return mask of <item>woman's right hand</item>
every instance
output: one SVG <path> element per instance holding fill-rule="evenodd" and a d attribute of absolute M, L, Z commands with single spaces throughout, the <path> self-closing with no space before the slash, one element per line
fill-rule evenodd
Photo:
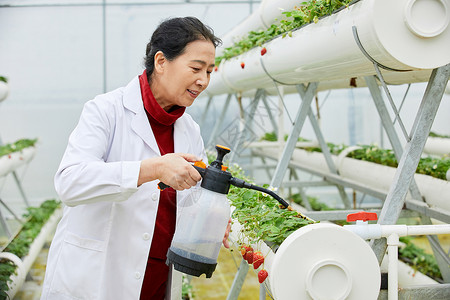
<path fill-rule="evenodd" d="M 197 182 L 201 180 L 201 174 L 189 163 L 202 160 L 195 156 L 195 155 L 183 153 L 171 153 L 163 156 L 146 159 L 141 162 L 139 177 L 138 182 L 138 186 L 146 182 L 158 179 L 162 182 L 176 190 L 181 190 L 188 189 L 197 184 Z"/>

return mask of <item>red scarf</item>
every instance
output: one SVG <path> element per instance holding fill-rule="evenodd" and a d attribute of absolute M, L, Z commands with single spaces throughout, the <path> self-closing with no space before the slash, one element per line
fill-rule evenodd
<path fill-rule="evenodd" d="M 161 192 L 152 242 L 141 292 L 141 300 L 146 299 L 164 299 L 169 268 L 165 265 L 167 251 L 170 246 L 175 231 L 176 215 L 176 192 L 171 187 Z M 143 104 L 154 135 L 160 151 L 161 155 L 174 152 L 174 143 L 173 134 L 175 121 L 184 114 L 185 107 L 174 106 L 170 112 L 166 112 L 156 101 L 152 92 L 147 77 L 145 70 L 139 79 Z"/>

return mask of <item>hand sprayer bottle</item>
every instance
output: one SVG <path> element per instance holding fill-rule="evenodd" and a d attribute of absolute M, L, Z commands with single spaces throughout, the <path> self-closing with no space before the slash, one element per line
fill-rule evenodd
<path fill-rule="evenodd" d="M 226 196 L 229 190 L 230 184 L 240 188 L 254 189 L 269 194 L 286 208 L 292 210 L 289 204 L 272 191 L 261 187 L 256 186 L 234 177 L 228 172 L 222 162 L 224 156 L 231 151 L 228 147 L 216 145 L 217 157 L 207 168 L 196 163 L 194 166 L 199 172 L 202 177 L 201 188 L 194 191 L 180 210 L 180 215 L 176 225 L 176 230 L 170 247 L 168 251 L 166 264 L 172 264 L 176 270 L 194 276 L 199 276 L 204 273 L 207 278 L 211 277 L 215 269 L 219 252 L 230 216 L 230 206 Z M 163 183 L 158 184 L 161 190 L 168 186 Z M 301 218 L 312 220 L 299 214 Z"/>
<path fill-rule="evenodd" d="M 176 231 L 167 255 L 167 263 L 173 264 L 176 270 L 195 276 L 199 276 L 204 273 L 208 279 L 215 269 L 219 252 L 230 216 L 230 208 L 228 200 L 226 196 L 229 190 L 231 175 L 222 164 L 223 156 L 230 152 L 230 149 L 222 146 L 216 146 L 218 154 L 216 159 L 208 168 L 202 169 L 196 168 L 202 175 L 201 189 L 197 189 L 180 210 L 180 215 L 177 221 Z"/>

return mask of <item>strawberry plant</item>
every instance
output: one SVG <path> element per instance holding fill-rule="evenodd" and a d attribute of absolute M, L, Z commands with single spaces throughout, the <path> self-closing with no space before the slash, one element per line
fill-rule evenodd
<path fill-rule="evenodd" d="M 359 145 L 362 149 L 357 149 L 347 154 L 347 157 L 379 164 L 395 168 L 398 167 L 398 162 L 392 149 L 381 149 L 374 145 Z M 424 157 L 420 159 L 416 172 L 422 174 L 431 176 L 439 179 L 446 180 L 446 173 L 450 168 L 450 157 L 437 158 L 433 157 Z M 342 144 L 338 145 L 331 143 L 326 143 L 332 155 L 339 155 L 342 151 L 348 147 L 348 146 Z M 267 133 L 260 139 L 262 140 L 277 141 L 276 133 L 271 133 Z M 303 147 L 304 150 L 312 152 L 320 152 L 322 151 L 320 147 Z M 307 140 L 299 137 L 299 141 L 307 141 Z"/>
<path fill-rule="evenodd" d="M 406 245 L 399 248 L 399 259 L 400 259 L 410 265 L 416 270 L 434 279 L 439 282 L 443 283 L 443 278 L 434 256 L 425 252 L 424 250 L 414 245 L 412 241 L 415 237 L 406 236 L 408 237 L 400 237 L 400 241 Z"/>
<path fill-rule="evenodd" d="M 450 136 L 446 135 L 443 135 L 432 132 L 430 132 L 429 136 L 431 137 L 446 138 L 450 138 Z"/>
<path fill-rule="evenodd" d="M 259 241 L 264 241 L 279 245 L 283 242 L 285 238 L 300 227 L 313 223 L 315 221 L 301 218 L 297 212 L 281 208 L 276 200 L 269 196 L 265 196 L 260 192 L 252 190 L 237 188 L 231 185 L 228 197 L 234 209 L 232 217 L 238 221 L 242 226 L 242 233 L 249 240 L 249 244 L 255 244 Z M 228 168 L 234 177 L 242 178 L 247 181 L 251 181 L 243 176 L 243 171 L 236 164 Z"/>
<path fill-rule="evenodd" d="M 247 36 L 243 38 L 232 46 L 225 48 L 223 55 L 216 58 L 216 65 L 219 65 L 221 61 L 237 56 L 255 47 L 260 47 L 265 43 L 279 36 L 283 37 L 292 36 L 292 31 L 296 30 L 310 23 L 317 23 L 320 17 L 324 17 L 350 5 L 354 1 L 350 0 L 312 0 L 303 2 L 298 6 L 296 6 L 290 11 L 283 12 L 285 19 L 281 20 L 278 24 L 272 24 L 267 30 L 262 30 L 250 31 Z M 262 51 L 260 55 L 264 55 Z"/>
<path fill-rule="evenodd" d="M 46 200 L 38 207 L 31 207 L 27 208 L 27 212 L 22 216 L 27 220 L 23 225 L 20 231 L 6 247 L 3 251 L 12 253 L 21 258 L 26 256 L 33 241 L 37 236 L 42 228 L 53 213 L 60 205 L 60 202 L 53 200 Z M 16 272 L 16 265 L 10 261 L 5 259 L 0 259 L 0 300 L 6 299 L 8 288 L 7 284 L 11 281 L 11 276 Z"/>
<path fill-rule="evenodd" d="M 19 152 L 25 148 L 30 147 L 35 145 L 37 141 L 37 139 L 21 139 L 11 144 L 0 145 L 0 157 L 4 155 L 8 155 L 14 152 Z"/>

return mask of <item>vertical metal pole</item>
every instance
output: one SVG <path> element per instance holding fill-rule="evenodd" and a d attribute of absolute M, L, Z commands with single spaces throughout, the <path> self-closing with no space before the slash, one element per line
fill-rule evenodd
<path fill-rule="evenodd" d="M 280 186 L 286 171 L 296 145 L 298 138 L 311 106 L 312 99 L 313 99 L 317 89 L 318 84 L 315 82 L 309 84 L 302 98 L 302 102 L 300 108 L 297 113 L 294 123 L 293 127 L 284 148 L 280 159 L 271 182 L 271 187 L 278 187 Z M 304 91 L 304 85 L 300 86 L 296 86 L 298 90 L 303 89 Z"/>
<path fill-rule="evenodd" d="M 404 205 L 404 201 L 419 161 L 433 122 L 440 104 L 450 73 L 450 64 L 433 70 L 412 128 L 411 140 L 407 143 L 400 160 L 394 179 L 387 196 L 380 214 L 378 224 L 395 224 Z M 374 241 L 372 247 L 380 263 L 386 250 L 386 239 L 379 239 Z"/>
<path fill-rule="evenodd" d="M 264 284 L 260 284 L 259 299 L 260 300 L 265 300 L 266 298 L 266 290 Z"/>
<path fill-rule="evenodd" d="M 243 285 L 246 276 L 249 269 L 249 264 L 243 259 L 242 259 L 239 267 L 234 279 L 229 293 L 226 299 L 227 300 L 237 300 Z"/>

